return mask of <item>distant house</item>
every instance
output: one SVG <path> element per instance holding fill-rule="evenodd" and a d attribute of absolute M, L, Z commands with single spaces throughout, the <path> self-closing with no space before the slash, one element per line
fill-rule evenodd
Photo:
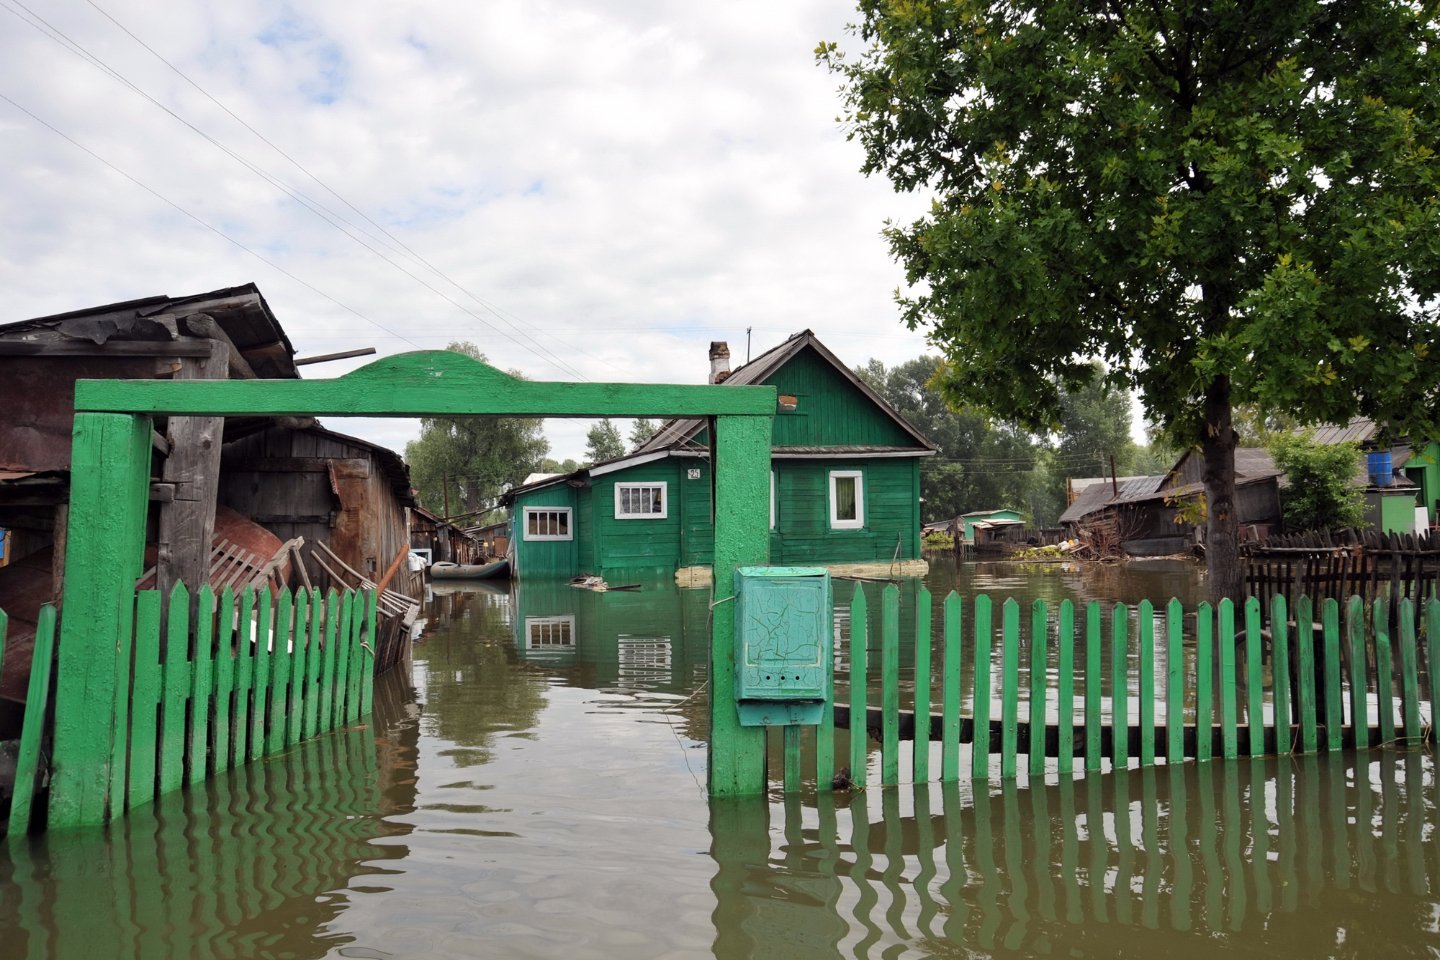
<path fill-rule="evenodd" d="M 956 518 L 965 544 L 977 544 L 977 532 L 982 530 L 988 533 L 1018 525 L 1023 527 L 1023 522 L 1018 511 L 1010 509 L 992 509 L 965 513 Z"/>
<path fill-rule="evenodd" d="M 824 564 L 843 571 L 917 575 L 925 571 L 920 542 L 919 460 L 937 449 L 807 330 L 732 372 L 728 370 L 728 349 L 724 343 L 711 344 L 712 382 L 739 385 L 773 384 L 782 398 L 773 427 L 770 514 L 772 564 Z M 632 454 L 565 475 L 544 478 L 511 490 L 503 498 L 513 515 L 512 560 L 520 577 L 674 571 L 682 582 L 707 582 L 713 555 L 712 477 L 707 426 L 703 419 L 669 421 Z"/>
<path fill-rule="evenodd" d="M 445 561 L 459 563 L 469 563 L 477 561 L 482 555 L 481 541 L 467 531 L 417 505 L 411 507 L 409 513 L 410 547 L 431 562 Z"/>

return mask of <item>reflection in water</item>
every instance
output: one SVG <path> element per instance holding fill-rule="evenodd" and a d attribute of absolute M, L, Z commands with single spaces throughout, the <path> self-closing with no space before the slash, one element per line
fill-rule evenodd
<path fill-rule="evenodd" d="M 404 858 L 407 848 L 396 839 L 410 830 L 384 818 L 413 809 L 416 726 L 394 671 L 375 685 L 377 725 L 357 725 L 300 744 L 286 752 L 235 769 L 191 789 L 163 796 L 155 806 L 140 809 L 105 830 L 52 831 L 26 842 L 10 844 L 0 862 L 0 955 L 19 958 L 174 957 L 201 958 L 277 956 L 321 957 L 353 940 L 331 926 L 356 894 L 386 889 L 388 862 Z"/>
<path fill-rule="evenodd" d="M 777 809 L 764 800 L 713 803 L 711 820 L 716 957 L 957 956 L 1017 951 L 1029 955 L 1146 956 L 1192 949 L 1210 956 L 1220 947 L 1275 956 L 1432 956 L 1440 947 L 1440 850 L 1433 841 L 1437 809 L 1433 759 L 1424 753 L 1376 751 L 1371 754 L 1191 764 L 1131 771 L 1021 790 L 1013 784 L 971 797 L 968 785 L 931 785 L 801 800 L 791 796 Z M 780 810 L 782 830 L 770 834 L 771 809 Z"/>

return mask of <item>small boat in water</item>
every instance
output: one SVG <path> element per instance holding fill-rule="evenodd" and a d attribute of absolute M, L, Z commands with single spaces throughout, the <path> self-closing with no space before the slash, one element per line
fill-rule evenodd
<path fill-rule="evenodd" d="M 503 558 L 484 564 L 461 564 L 445 561 L 434 562 L 429 568 L 431 578 L 435 580 L 478 579 L 504 579 L 509 577 L 510 564 L 508 558 Z"/>

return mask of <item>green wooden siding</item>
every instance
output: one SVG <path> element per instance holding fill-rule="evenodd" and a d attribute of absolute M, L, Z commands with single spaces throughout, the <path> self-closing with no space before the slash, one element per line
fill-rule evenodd
<path fill-rule="evenodd" d="M 863 562 L 890 560 L 898 555 L 899 560 L 918 558 L 915 532 L 919 526 L 919 504 L 913 493 L 919 462 L 911 458 L 856 460 L 787 460 L 771 461 L 777 480 L 777 526 L 771 537 L 771 563 L 785 564 Z M 863 475 L 864 525 L 861 529 L 831 529 L 829 475 L 832 470 L 859 470 Z"/>
<path fill-rule="evenodd" d="M 598 548 L 598 566 L 603 577 L 613 571 L 672 571 L 680 565 L 682 530 L 677 490 L 682 475 L 676 459 L 669 458 L 592 478 L 590 491 L 591 511 L 594 519 L 593 542 Z M 618 483 L 666 483 L 666 516 L 662 518 L 616 518 L 615 490 Z"/>
<path fill-rule="evenodd" d="M 916 441 L 879 407 L 814 350 L 808 348 L 801 351 L 767 380 L 782 395 L 797 397 L 796 410 L 778 412 L 774 420 L 774 446 L 916 446 Z"/>
<path fill-rule="evenodd" d="M 580 514 L 574 489 L 566 484 L 558 484 L 529 494 L 515 504 L 513 524 L 513 540 L 516 569 L 520 576 L 574 575 L 579 561 L 579 548 L 582 541 Z M 571 521 L 572 539 L 564 541 L 538 541 L 525 539 L 525 511 L 526 507 L 569 507 L 572 511 Z"/>

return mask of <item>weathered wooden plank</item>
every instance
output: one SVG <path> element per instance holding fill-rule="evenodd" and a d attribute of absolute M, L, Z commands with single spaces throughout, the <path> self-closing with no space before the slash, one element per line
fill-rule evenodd
<path fill-rule="evenodd" d="M 1085 633 L 1086 653 L 1085 686 L 1085 768 L 1092 771 L 1100 769 L 1102 758 L 1102 732 L 1103 720 L 1101 700 L 1103 680 L 1102 673 L 1102 636 L 1101 609 L 1099 603 L 1091 602 L 1086 606 L 1086 629 Z"/>
<path fill-rule="evenodd" d="M 1225 759 L 1235 759 L 1238 755 L 1235 638 L 1235 617 L 1233 603 L 1228 597 L 1219 602 L 1217 615 L 1219 630 L 1220 690 L 1221 696 L 1221 730 L 1222 754 Z"/>
<path fill-rule="evenodd" d="M 1397 618 L 1398 631 L 1397 642 L 1400 652 L 1403 736 L 1408 740 L 1419 740 L 1423 737 L 1419 707 L 1420 694 L 1415 609 L 1415 602 L 1407 597 L 1398 603 Z"/>
<path fill-rule="evenodd" d="M 900 602 L 898 586 L 889 582 L 882 590 L 881 605 L 882 742 L 881 765 L 882 785 L 899 784 L 899 715 L 900 703 L 899 692 Z"/>
<path fill-rule="evenodd" d="M 189 591 L 184 583 L 177 582 L 169 592 L 165 622 L 165 638 L 158 780 L 159 793 L 164 794 L 178 789 L 184 781 L 184 759 L 186 743 L 186 713 L 191 682 L 188 657 L 189 645 Z"/>
<path fill-rule="evenodd" d="M 162 481 L 175 487 L 173 498 L 159 507 L 156 587 L 167 600 L 175 584 L 183 583 L 196 590 L 206 582 L 213 534 L 224 429 L 223 417 L 169 416 L 166 430 L 170 451 L 162 466 Z M 224 342 L 210 341 L 211 353 L 205 358 L 181 360 L 175 381 L 217 381 L 225 377 L 230 350 Z"/>
<path fill-rule="evenodd" d="M 259 592 L 256 599 L 257 617 L 252 707 L 250 721 L 248 757 L 252 761 L 264 755 L 267 735 L 266 724 L 267 707 L 271 696 L 271 653 L 273 621 L 273 597 L 270 587 L 266 583 Z"/>
<path fill-rule="evenodd" d="M 54 645 L 57 623 L 55 606 L 45 603 L 40 609 L 36 625 L 36 633 L 32 651 L 32 666 L 27 688 L 27 696 L 18 752 L 7 832 L 12 841 L 25 837 L 29 831 L 36 785 L 40 782 L 40 768 L 43 738 L 50 692 L 50 680 L 54 655 Z M 0 613 L 0 646 L 2 646 L 6 627 L 6 618 Z"/>
<path fill-rule="evenodd" d="M 1298 703 L 1302 753 L 1314 753 L 1318 748 L 1318 702 L 1316 684 L 1316 657 L 1317 639 L 1311 599 L 1305 595 L 1296 600 L 1295 611 L 1297 626 L 1297 655 Z"/>
<path fill-rule="evenodd" d="M 1111 654 L 1112 666 L 1111 693 L 1112 767 L 1122 769 L 1128 767 L 1129 756 L 1128 743 L 1129 716 L 1128 701 L 1128 683 L 1129 623 L 1128 606 L 1118 603 L 1112 607 Z"/>
<path fill-rule="evenodd" d="M 1057 697 L 1058 743 L 1057 769 L 1060 774 L 1070 774 L 1073 770 L 1074 732 L 1074 663 L 1073 656 L 1074 634 L 1074 612 L 1072 600 L 1066 599 L 1061 601 L 1059 608 L 1057 667 L 1059 686 Z"/>
<path fill-rule="evenodd" d="M 1142 766 L 1154 765 L 1156 752 L 1155 735 L 1155 659 L 1154 636 L 1154 612 L 1152 603 L 1148 600 L 1142 600 L 1138 608 L 1139 658 L 1139 675 L 1138 688 L 1140 735 L 1139 761 Z"/>
<path fill-rule="evenodd" d="M 1184 682 L 1183 631 L 1184 613 L 1180 600 L 1173 599 L 1167 604 L 1166 621 L 1166 759 L 1168 764 L 1176 764 L 1184 760 Z"/>
<path fill-rule="evenodd" d="M 216 601 L 212 587 L 206 583 L 198 592 L 195 604 L 195 641 L 192 657 L 187 778 L 189 783 L 198 783 L 206 778 L 209 766 L 209 726 L 211 714 L 215 667 L 214 622 Z"/>
<path fill-rule="evenodd" d="M 773 418 L 777 394 L 774 386 L 678 385 L 611 383 L 564 383 L 520 380 L 462 355 L 446 351 L 422 351 L 385 357 L 339 378 L 324 380 L 229 380 L 216 382 L 141 380 L 79 381 L 76 386 L 76 410 L 225 416 L 376 416 L 495 415 L 541 417 L 663 416 L 668 417 L 739 415 Z"/>
<path fill-rule="evenodd" d="M 1029 707 L 1028 720 L 1030 725 L 1028 751 L 1028 772 L 1032 778 L 1043 775 L 1045 762 L 1045 734 L 1048 692 L 1047 673 L 1047 647 L 1049 618 L 1047 606 L 1043 600 L 1035 600 L 1032 605 L 1031 626 L 1031 651 L 1029 673 Z"/>
<path fill-rule="evenodd" d="M 274 646 L 271 659 L 270 700 L 265 748 L 267 754 L 276 753 L 284 747 L 289 719 L 287 706 L 291 683 L 291 667 L 293 662 L 292 633 L 294 622 L 293 596 L 289 588 L 282 588 L 276 602 L 274 637 Z"/>
<path fill-rule="evenodd" d="M 914 710 L 916 718 L 929 718 L 931 709 L 932 663 L 932 598 L 929 590 L 922 586 L 916 590 L 915 644 L 914 649 Z M 917 736 L 913 742 L 912 765 L 912 778 L 915 783 L 926 783 L 929 778 L 929 739 Z"/>
<path fill-rule="evenodd" d="M 863 585 L 856 583 L 850 609 L 850 675 L 849 679 L 850 729 L 850 754 L 849 765 L 852 781 L 863 786 L 867 781 L 868 734 L 866 725 L 868 672 L 868 642 L 867 603 Z"/>
<path fill-rule="evenodd" d="M 1259 598 L 1249 597 L 1244 604 L 1245 632 L 1246 736 L 1249 757 L 1258 757 L 1264 752 L 1265 730 L 1263 707 L 1263 691 L 1264 685 L 1262 656 L 1263 652 L 1261 607 Z"/>
<path fill-rule="evenodd" d="M 236 598 L 233 589 L 227 586 L 221 590 L 217 619 L 214 700 L 211 724 L 213 733 L 211 754 L 213 770 L 217 773 L 230 769 L 232 765 L 231 740 L 236 659 L 234 641 Z"/>
<path fill-rule="evenodd" d="M 1294 752 L 1294 741 L 1291 731 L 1292 716 L 1291 679 L 1291 662 L 1287 617 L 1286 602 L 1283 594 L 1275 594 L 1270 603 L 1270 620 L 1272 639 L 1272 657 L 1273 711 L 1276 730 L 1276 751 L 1282 754 Z"/>
<path fill-rule="evenodd" d="M 1213 750 L 1214 711 L 1213 696 L 1213 638 L 1214 618 L 1213 609 L 1208 602 L 1202 602 L 1197 606 L 1196 632 L 1196 759 L 1202 761 L 1211 759 Z"/>
<path fill-rule="evenodd" d="M 974 779 L 988 779 L 989 769 L 991 702 L 991 689 L 990 674 L 993 644 L 992 609 L 991 598 L 982 594 L 974 598 L 974 669 L 972 702 L 973 734 L 971 746 L 971 774 Z"/>
<path fill-rule="evenodd" d="M 1382 745 L 1394 742 L 1396 734 L 1394 704 L 1393 700 L 1394 682 L 1393 658 L 1390 637 L 1389 603 L 1384 597 L 1377 597 L 1372 604 L 1376 669 L 1375 686 L 1379 735 Z M 1357 743 L 1364 740 L 1364 733 L 1357 727 Z"/>
<path fill-rule="evenodd" d="M 51 783 L 48 821 L 51 828 L 103 823 L 107 815 L 115 737 L 124 735 L 116 729 L 116 698 L 123 677 L 128 677 L 129 663 L 119 663 L 135 612 L 135 581 L 143 570 L 144 522 L 148 506 L 152 427 L 149 417 L 78 413 L 74 418 L 69 515 L 65 547 L 64 616 L 61 620 L 53 744 L 54 772 Z"/>
<path fill-rule="evenodd" d="M 944 602 L 944 637 L 942 691 L 942 782 L 953 783 L 959 779 L 959 748 L 961 732 L 960 711 L 962 648 L 962 601 L 953 589 L 947 595 Z"/>
<path fill-rule="evenodd" d="M 1324 633 L 1324 658 L 1326 742 L 1328 751 L 1341 750 L 1343 729 L 1342 696 L 1339 653 L 1341 640 L 1339 605 L 1335 598 L 1327 598 L 1323 605 L 1322 618 Z"/>
<path fill-rule="evenodd" d="M 158 708 L 161 689 L 160 642 L 161 626 L 160 621 L 161 599 L 158 591 L 143 591 L 137 596 L 134 641 L 134 672 L 131 690 L 130 737 L 128 772 L 127 807 L 134 807 L 152 801 L 156 794 Z"/>
<path fill-rule="evenodd" d="M 1002 606 L 1001 751 L 1001 779 L 1013 779 L 1017 773 L 1019 697 L 1018 668 L 1019 628 L 1019 603 L 1010 597 Z"/>

